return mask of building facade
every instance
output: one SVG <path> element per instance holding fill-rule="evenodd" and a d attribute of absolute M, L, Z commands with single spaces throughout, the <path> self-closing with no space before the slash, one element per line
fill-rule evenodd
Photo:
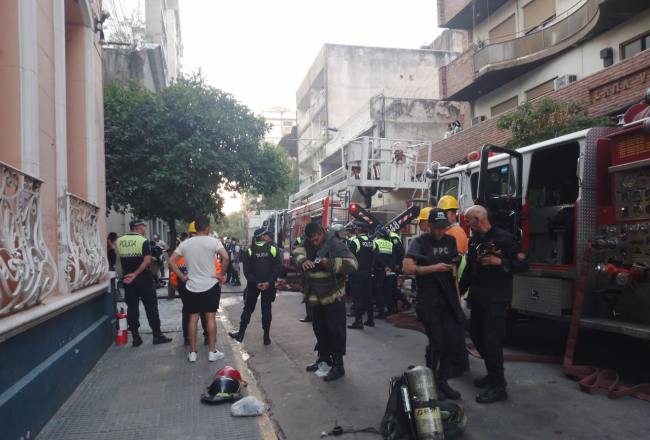
<path fill-rule="evenodd" d="M 101 48 L 94 24 L 101 14 L 99 0 L 5 0 L 0 3 L 0 358 L 4 359 L 0 381 L 0 424 L 3 438 L 32 438 L 78 384 L 112 342 L 113 324 L 113 305 L 109 293 L 105 241 L 106 229 Z"/>
<path fill-rule="evenodd" d="M 371 98 L 380 95 L 392 98 L 420 100 L 434 100 L 440 97 L 438 70 L 440 66 L 447 64 L 463 51 L 466 40 L 463 32 L 447 32 L 444 46 L 433 44 L 434 49 L 399 49 L 325 44 L 320 51 L 297 92 L 298 151 L 301 189 L 325 177 L 321 165 L 322 161 L 331 162 L 333 153 L 325 147 L 350 120 L 370 113 L 369 107 Z"/>
<path fill-rule="evenodd" d="M 145 5 L 145 42 L 157 45 L 161 47 L 166 83 L 168 84 L 181 75 L 181 61 L 183 49 L 182 42 L 180 21 L 179 4 L 179 0 L 146 0 Z"/>
<path fill-rule="evenodd" d="M 264 138 L 265 142 L 271 143 L 277 145 L 279 144 L 283 137 L 290 135 L 294 126 L 296 126 L 296 112 L 286 107 L 279 107 L 261 113 L 269 126 L 270 124 L 270 130 L 266 133 Z"/>
<path fill-rule="evenodd" d="M 641 99 L 645 88 L 649 86 L 647 50 L 650 46 L 650 3 L 643 0 L 616 2 L 611 0 L 445 0 L 438 0 L 438 25 L 466 31 L 471 44 L 462 55 L 440 69 L 439 84 L 443 99 L 469 102 L 471 114 L 471 127 L 458 134 L 435 145 L 437 159 L 445 165 L 463 159 L 466 154 L 486 143 L 505 143 L 510 133 L 496 129 L 496 118 L 525 102 L 545 97 L 560 100 L 579 100 L 586 103 L 590 116 L 618 115 L 631 104 Z"/>

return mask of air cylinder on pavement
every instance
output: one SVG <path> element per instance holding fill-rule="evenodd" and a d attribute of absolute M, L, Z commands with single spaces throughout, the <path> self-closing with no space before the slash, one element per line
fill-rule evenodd
<path fill-rule="evenodd" d="M 444 430 L 441 417 L 440 408 L 436 404 L 438 398 L 433 375 L 431 369 L 423 366 L 417 366 L 415 367 L 410 367 L 406 372 L 409 390 L 411 397 L 417 435 L 418 440 L 439 440 L 444 439 Z"/>

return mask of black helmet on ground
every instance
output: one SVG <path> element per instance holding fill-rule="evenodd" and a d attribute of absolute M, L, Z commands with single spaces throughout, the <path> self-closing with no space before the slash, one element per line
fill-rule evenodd
<path fill-rule="evenodd" d="M 241 385 L 239 381 L 227 377 L 217 376 L 205 390 L 200 399 L 205 403 L 210 404 L 217 404 L 229 401 L 233 401 L 237 400 L 241 397 L 240 393 Z"/>

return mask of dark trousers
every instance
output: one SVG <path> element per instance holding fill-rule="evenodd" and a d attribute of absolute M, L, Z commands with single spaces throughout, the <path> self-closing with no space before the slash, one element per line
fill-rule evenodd
<path fill-rule="evenodd" d="M 305 298 L 304 302 L 305 306 L 305 313 L 306 313 L 305 317 L 310 320 L 313 320 L 312 311 L 311 307 L 308 302 Z"/>
<path fill-rule="evenodd" d="M 151 278 L 145 275 L 141 275 L 130 284 L 124 284 L 125 292 L 125 301 L 127 305 L 127 320 L 129 328 L 132 332 L 139 330 L 139 301 L 141 300 L 144 306 L 148 322 L 154 335 L 161 334 L 157 299 L 156 292 Z"/>
<path fill-rule="evenodd" d="M 275 299 L 276 293 L 276 288 L 271 288 L 265 291 L 262 291 L 255 286 L 250 285 L 246 287 L 245 302 L 243 310 L 240 319 L 240 332 L 245 331 L 250 321 L 251 316 L 255 309 L 258 298 L 261 294 L 262 328 L 267 332 L 270 328 L 272 317 L 272 303 Z"/>
<path fill-rule="evenodd" d="M 369 321 L 372 321 L 374 317 L 372 291 L 372 277 L 370 273 L 365 274 L 355 273 L 353 277 L 350 277 L 348 282 L 350 293 L 353 299 L 355 316 L 357 320 L 361 320 L 363 316 L 363 313 L 367 312 Z"/>
<path fill-rule="evenodd" d="M 387 280 L 386 274 L 383 269 L 381 270 L 375 270 L 373 274 L 373 296 L 377 309 L 378 313 L 384 313 L 386 306 L 386 297 L 388 289 Z"/>
<path fill-rule="evenodd" d="M 315 305 L 311 306 L 313 319 L 313 329 L 317 339 L 317 344 L 319 357 L 323 359 L 331 357 L 336 359 L 344 355 L 346 351 L 346 310 L 345 303 L 341 298 L 334 303 L 325 305 Z"/>
<path fill-rule="evenodd" d="M 397 312 L 397 301 L 400 295 L 398 288 L 398 278 L 397 273 L 393 275 L 388 275 L 386 278 L 385 303 L 388 313 L 392 314 Z"/>
<path fill-rule="evenodd" d="M 496 387 L 505 387 L 506 383 L 504 375 L 503 356 L 503 338 L 505 337 L 506 323 L 506 303 L 494 303 L 492 304 L 472 304 L 471 320 L 470 325 L 470 335 L 473 342 L 484 361 L 486 367 L 488 379 L 491 386 Z"/>
<path fill-rule="evenodd" d="M 427 308 L 423 322 L 429 345 L 425 354 L 425 358 L 427 362 L 427 366 L 432 369 L 437 380 L 443 382 L 448 380 L 451 366 L 454 360 L 458 356 L 459 340 L 460 336 L 458 323 L 458 319 L 450 309 L 446 305 L 441 306 L 433 306 Z"/>

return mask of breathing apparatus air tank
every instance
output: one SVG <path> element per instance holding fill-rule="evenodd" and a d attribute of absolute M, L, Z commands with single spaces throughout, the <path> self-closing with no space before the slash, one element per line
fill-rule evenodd
<path fill-rule="evenodd" d="M 440 440 L 445 438 L 440 409 L 437 403 L 438 397 L 432 370 L 423 366 L 414 366 L 406 370 L 406 375 L 410 394 L 418 440 Z"/>

